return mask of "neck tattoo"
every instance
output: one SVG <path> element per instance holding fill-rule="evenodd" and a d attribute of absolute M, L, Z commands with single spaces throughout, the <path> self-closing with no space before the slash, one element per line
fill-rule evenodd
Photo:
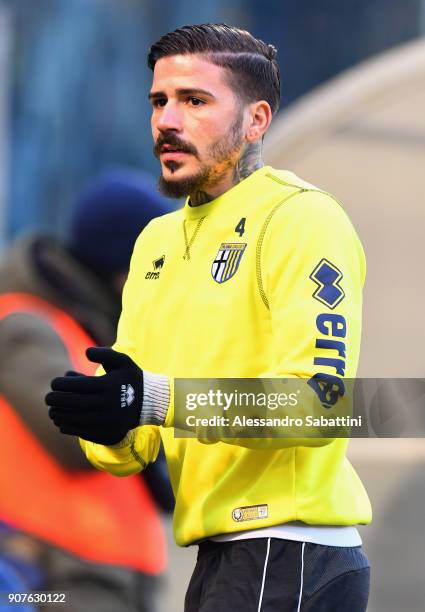
<path fill-rule="evenodd" d="M 233 176 L 233 185 L 237 184 L 246 178 L 264 165 L 262 158 L 262 141 L 257 141 L 246 146 L 234 169 Z"/>
<path fill-rule="evenodd" d="M 232 179 L 230 188 L 236 185 L 260 168 L 264 166 L 262 158 L 262 141 L 258 141 L 248 145 L 244 148 L 240 157 L 233 171 Z M 216 198 L 219 194 L 212 195 L 202 189 L 190 194 L 190 206 L 198 206 L 207 203 Z"/>
<path fill-rule="evenodd" d="M 207 203 L 215 198 L 215 196 L 211 195 L 204 191 L 200 190 L 190 194 L 190 206 L 194 206 L 193 207 L 201 205 Z"/>

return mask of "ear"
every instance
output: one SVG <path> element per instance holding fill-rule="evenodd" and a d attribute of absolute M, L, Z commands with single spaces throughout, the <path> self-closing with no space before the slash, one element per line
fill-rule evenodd
<path fill-rule="evenodd" d="M 272 118 L 272 112 L 269 103 L 264 100 L 259 101 L 249 105 L 249 122 L 246 134 L 246 140 L 251 143 L 261 139 L 269 128 Z"/>

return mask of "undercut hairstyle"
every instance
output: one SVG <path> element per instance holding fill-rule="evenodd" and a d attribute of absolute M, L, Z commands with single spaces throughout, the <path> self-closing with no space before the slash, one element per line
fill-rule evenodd
<path fill-rule="evenodd" d="M 276 59 L 277 51 L 275 47 L 256 38 L 247 31 L 224 24 L 209 24 L 187 25 L 166 34 L 150 47 L 148 58 L 148 66 L 153 72 L 156 62 L 160 59 L 167 56 L 191 54 L 203 54 L 206 60 L 216 65 L 227 69 L 229 85 L 244 103 L 249 103 L 264 100 L 268 102 L 274 115 L 278 111 L 280 100 L 280 73 L 278 64 Z"/>

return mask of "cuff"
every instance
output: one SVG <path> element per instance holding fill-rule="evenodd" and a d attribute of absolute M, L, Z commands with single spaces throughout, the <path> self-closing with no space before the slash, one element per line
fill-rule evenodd
<path fill-rule="evenodd" d="M 108 448 L 115 449 L 119 449 L 124 448 L 131 444 L 133 442 L 134 438 L 134 432 L 133 430 L 129 430 L 123 439 L 117 443 L 112 445 L 108 445 Z"/>
<path fill-rule="evenodd" d="M 144 370 L 143 373 L 143 405 L 140 420 L 140 425 L 163 425 L 166 418 L 170 401 L 170 387 L 168 377 L 161 375 L 153 374 Z"/>

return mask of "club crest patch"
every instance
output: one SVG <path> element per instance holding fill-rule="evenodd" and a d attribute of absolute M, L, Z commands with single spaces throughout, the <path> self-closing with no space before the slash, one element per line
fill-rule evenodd
<path fill-rule="evenodd" d="M 213 279 L 218 283 L 222 283 L 228 280 L 234 276 L 238 268 L 246 247 L 246 243 L 222 243 L 213 262 L 211 271 Z"/>

